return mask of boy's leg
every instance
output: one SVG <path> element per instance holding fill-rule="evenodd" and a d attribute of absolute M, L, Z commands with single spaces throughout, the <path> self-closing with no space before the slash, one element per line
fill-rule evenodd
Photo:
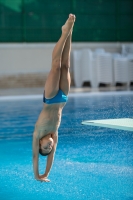
<path fill-rule="evenodd" d="M 52 67 L 45 84 L 45 96 L 46 98 L 50 98 L 54 97 L 59 89 L 59 85 L 61 70 L 61 65 L 62 55 L 65 43 L 68 37 L 70 32 L 73 25 L 73 22 L 72 17 L 74 15 L 69 15 L 69 17 L 65 24 L 62 28 L 62 34 L 59 40 L 55 46 L 52 55 Z"/>
<path fill-rule="evenodd" d="M 61 67 L 61 73 L 60 82 L 59 86 L 62 91 L 67 95 L 70 89 L 70 85 L 71 81 L 70 73 L 69 68 L 70 70 L 70 59 L 71 45 L 72 31 L 71 31 L 66 41 L 65 46 L 63 50 L 62 56 Z M 75 22 L 75 19 L 74 20 Z"/>

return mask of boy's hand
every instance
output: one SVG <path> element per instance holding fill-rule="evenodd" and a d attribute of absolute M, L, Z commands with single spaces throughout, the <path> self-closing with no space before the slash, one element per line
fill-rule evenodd
<path fill-rule="evenodd" d="M 48 177 L 44 174 L 45 175 L 40 175 L 35 179 L 41 182 L 50 182 L 50 180 L 46 178 Z"/>

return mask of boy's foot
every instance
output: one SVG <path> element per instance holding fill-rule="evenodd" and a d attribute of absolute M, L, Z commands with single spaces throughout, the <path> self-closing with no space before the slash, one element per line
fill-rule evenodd
<path fill-rule="evenodd" d="M 69 17 L 65 24 L 62 26 L 62 32 L 68 34 L 69 34 L 73 27 L 75 20 L 76 17 L 74 16 L 76 15 L 70 14 L 69 13 Z"/>

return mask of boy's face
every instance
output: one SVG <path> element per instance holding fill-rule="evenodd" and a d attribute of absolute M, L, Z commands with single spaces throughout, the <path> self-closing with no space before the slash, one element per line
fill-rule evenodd
<path fill-rule="evenodd" d="M 52 138 L 45 138 L 45 137 L 40 140 L 40 145 L 43 152 L 44 153 L 48 153 L 52 150 L 54 142 Z"/>

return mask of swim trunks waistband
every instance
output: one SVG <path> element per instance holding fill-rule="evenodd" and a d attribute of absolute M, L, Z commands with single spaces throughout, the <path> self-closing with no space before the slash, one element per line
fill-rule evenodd
<path fill-rule="evenodd" d="M 65 95 L 61 89 L 60 88 L 57 94 L 55 94 L 57 95 L 50 99 L 45 98 L 45 95 L 43 98 L 43 102 L 47 104 L 61 103 L 67 102 L 68 98 L 69 97 Z"/>

